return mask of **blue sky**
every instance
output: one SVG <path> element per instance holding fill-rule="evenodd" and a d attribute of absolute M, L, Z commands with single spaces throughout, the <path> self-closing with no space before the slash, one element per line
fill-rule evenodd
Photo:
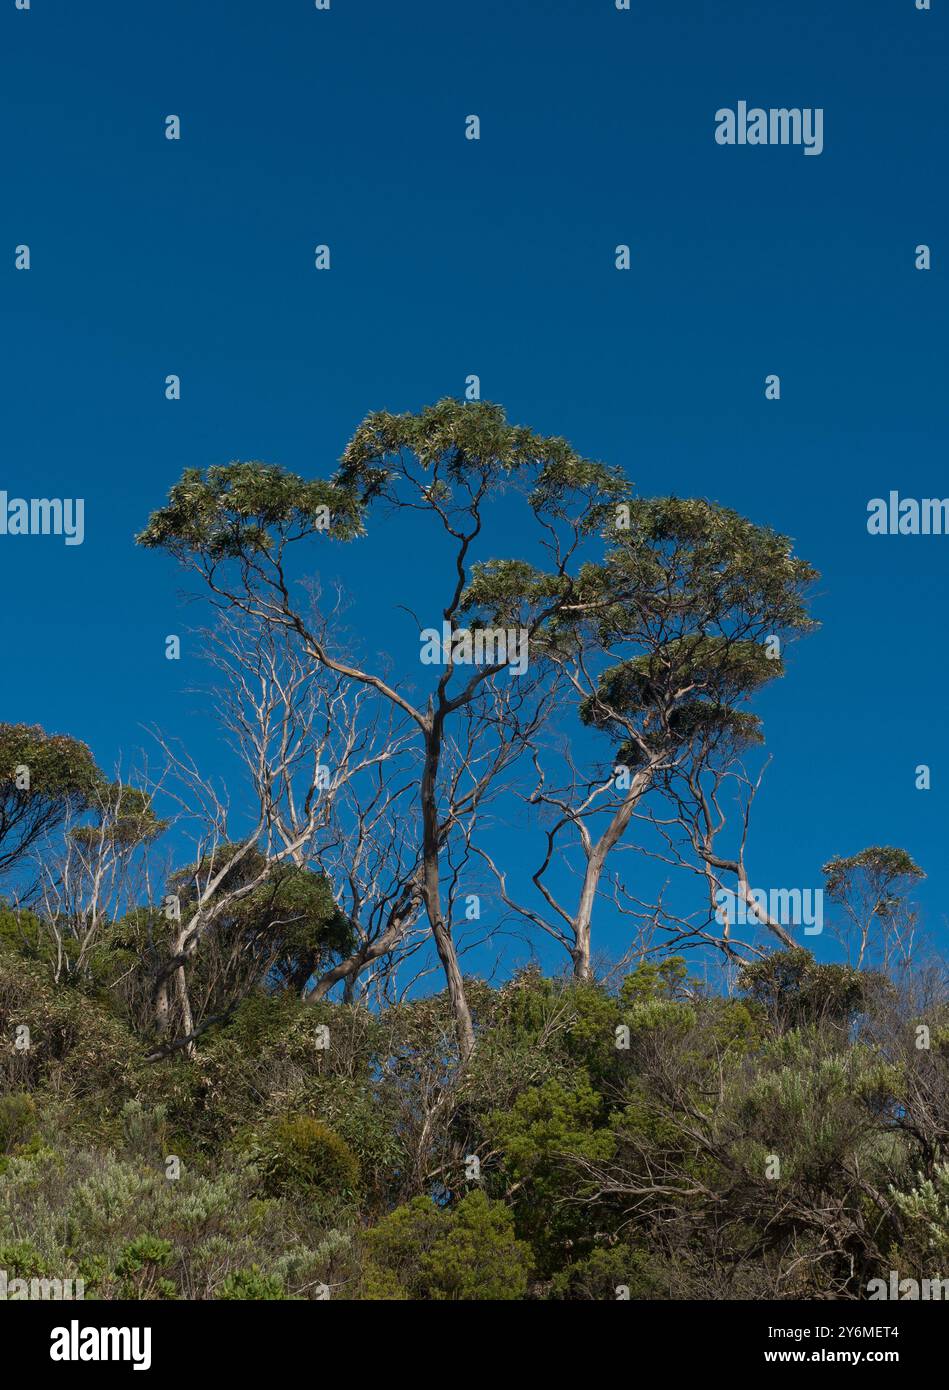
<path fill-rule="evenodd" d="M 949 537 L 868 537 L 866 502 L 893 489 L 913 497 L 946 495 L 947 5 L 919 13 L 911 0 L 634 1 L 628 14 L 608 0 L 336 1 L 323 13 L 304 0 L 96 0 L 35 0 L 27 13 L 7 2 L 0 17 L 0 85 L 5 103 L 0 487 L 11 495 L 85 497 L 86 543 L 71 549 L 55 538 L 0 538 L 6 680 L 1 715 L 84 738 L 107 767 L 143 743 L 142 725 L 157 723 L 213 762 L 216 745 L 187 690 L 202 678 L 187 644 L 180 664 L 164 660 L 164 637 L 198 620 L 179 605 L 180 576 L 169 559 L 135 549 L 132 537 L 186 467 L 257 457 L 311 476 L 328 475 L 353 429 L 369 409 L 406 410 L 463 390 L 467 373 L 518 422 L 567 437 L 582 453 L 625 466 L 640 492 L 707 496 L 787 533 L 823 575 L 815 610 L 823 629 L 796 649 L 788 676 L 760 699 L 773 761 L 758 808 L 750 860 L 760 883 L 816 885 L 821 862 L 877 842 L 906 846 L 929 875 L 922 895 L 931 929 L 944 929 L 947 778 L 945 614 Z M 716 109 L 738 103 L 824 108 L 824 152 L 816 159 L 797 148 L 721 148 L 714 139 Z M 391 627 L 390 553 L 365 547 L 338 567 L 384 636 Z M 398 559 L 407 584 L 425 586 L 424 554 Z M 314 271 L 313 246 L 331 245 L 333 270 Z M 933 246 L 933 270 L 913 268 L 917 243 Z M 14 271 L 13 247 L 30 244 L 32 270 Z M 181 375 L 182 400 L 164 400 L 166 374 Z M 781 402 L 764 400 L 767 374 L 782 376 Z M 181 142 L 164 140 L 166 114 L 181 116 Z M 616 244 L 631 246 L 632 270 L 614 270 Z M 480 115 L 481 141 L 464 140 L 467 114 Z M 918 763 L 931 765 L 932 790 L 914 788 Z"/>

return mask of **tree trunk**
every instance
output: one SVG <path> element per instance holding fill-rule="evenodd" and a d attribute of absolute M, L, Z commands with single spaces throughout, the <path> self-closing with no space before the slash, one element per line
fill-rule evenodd
<path fill-rule="evenodd" d="M 586 981 L 592 979 L 591 952 L 592 916 L 601 877 L 608 855 L 625 831 L 637 804 L 651 782 L 655 764 L 651 762 L 634 775 L 626 795 L 600 839 L 589 849 L 579 903 L 573 925 L 575 944 L 571 952 L 574 979 Z"/>
<path fill-rule="evenodd" d="M 465 993 L 463 979 L 458 963 L 457 954 L 450 930 L 444 921 L 430 913 L 430 920 L 438 954 L 444 970 L 455 1021 L 461 1063 L 467 1062 L 473 1052 L 475 1043 L 473 1023 Z"/>
<path fill-rule="evenodd" d="M 440 890 L 439 837 L 436 780 L 440 760 L 442 716 L 436 712 L 426 732 L 425 760 L 421 782 L 421 804 L 423 827 L 423 867 L 422 896 L 437 952 L 444 971 L 455 1022 L 461 1063 L 466 1063 L 474 1049 L 474 1030 L 451 930 L 442 913 Z"/>
<path fill-rule="evenodd" d="M 390 951 L 396 946 L 410 926 L 419 903 L 419 888 L 416 876 L 400 893 L 399 899 L 393 909 L 386 929 L 375 941 L 366 942 L 348 958 L 325 972 L 310 991 L 306 991 L 304 981 L 303 998 L 316 1002 L 324 997 L 342 980 L 347 997 L 351 999 L 356 980 L 365 967 Z"/>

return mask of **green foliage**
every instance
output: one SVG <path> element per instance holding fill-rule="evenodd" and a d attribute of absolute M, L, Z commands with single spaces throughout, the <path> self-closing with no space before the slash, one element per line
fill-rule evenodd
<path fill-rule="evenodd" d="M 490 1114 L 487 1121 L 488 1127 L 503 1153 L 507 1167 L 518 1181 L 530 1181 L 535 1189 L 554 1179 L 559 1162 L 564 1156 L 573 1154 L 591 1157 L 609 1157 L 612 1151 L 612 1137 L 606 1132 L 598 1132 L 595 1127 L 604 1110 L 603 1100 L 593 1089 L 586 1074 L 581 1072 L 574 1077 L 572 1085 L 564 1085 L 560 1080 L 552 1080 L 523 1092 L 511 1110 Z"/>
<path fill-rule="evenodd" d="M 364 534 L 368 513 L 378 503 L 412 507 L 469 541 L 482 533 L 486 505 L 514 486 L 525 496 L 534 518 L 547 528 L 562 523 L 578 537 L 589 536 L 606 524 L 614 499 L 627 495 L 628 485 L 621 470 L 581 457 L 566 440 L 509 424 L 500 405 L 444 399 L 415 413 L 372 412 L 362 421 L 343 453 L 339 469 L 331 481 L 308 481 L 274 466 L 250 461 L 186 472 L 172 489 L 166 506 L 153 513 L 137 541 L 145 547 L 164 549 L 238 592 L 270 587 L 279 607 L 289 612 L 287 591 L 275 573 L 256 562 L 265 555 L 282 567 L 287 546 L 323 531 L 330 537 L 348 541 Z M 519 558 L 495 558 L 477 562 L 470 556 L 456 610 L 467 615 L 471 629 L 502 623 L 531 629 L 534 659 L 559 645 L 555 615 L 571 595 L 571 583 L 560 567 L 548 574 Z"/>
<path fill-rule="evenodd" d="M 820 1055 L 820 1045 L 813 1032 L 790 1034 L 768 1048 L 761 1073 L 747 1091 L 739 1109 L 744 1133 L 760 1137 L 762 1153 L 775 1149 L 781 1159 L 783 1181 L 802 1180 L 820 1186 L 842 1165 L 862 1132 L 871 1130 L 876 1099 L 890 1095 L 899 1078 L 893 1069 L 882 1069 L 872 1054 L 856 1048 L 846 1054 Z"/>
<path fill-rule="evenodd" d="M 223 1300 L 273 1301 L 284 1300 L 287 1296 L 282 1280 L 277 1276 L 264 1274 L 258 1266 L 254 1265 L 247 1269 L 238 1270 L 226 1276 L 222 1282 L 217 1294 L 218 1299 Z"/>
<path fill-rule="evenodd" d="M 627 717 L 639 714 L 669 698 L 673 691 L 695 685 L 714 694 L 714 700 L 680 702 L 671 708 L 672 725 L 684 739 L 697 733 L 729 726 L 734 732 L 745 731 L 748 741 L 760 741 L 756 724 L 737 720 L 726 702 L 751 692 L 783 673 L 780 661 L 768 659 L 763 647 L 751 641 L 737 641 L 691 633 L 665 642 L 659 647 L 601 672 L 596 693 L 581 702 L 579 711 L 582 722 L 620 735 L 625 725 L 616 715 Z"/>
<path fill-rule="evenodd" d="M 627 1297 L 632 1300 L 662 1297 L 664 1285 L 656 1269 L 656 1262 L 646 1251 L 630 1249 L 627 1244 L 618 1244 L 610 1247 L 595 1249 L 582 1260 L 569 1264 L 551 1280 L 549 1298 L 560 1301 L 604 1301 Z"/>
<path fill-rule="evenodd" d="M 63 824 L 67 817 L 86 811 L 104 787 L 104 780 L 87 745 L 68 736 L 47 734 L 39 725 L 0 724 L 0 873 L 10 871 L 41 838 Z M 18 786 L 17 771 L 20 767 L 27 770 L 28 786 Z"/>
<path fill-rule="evenodd" d="M 193 914 L 198 897 L 221 874 L 216 895 L 241 894 L 215 915 L 207 936 L 216 944 L 208 987 L 208 1012 L 217 1015 L 246 994 L 249 986 L 274 973 L 290 988 L 299 993 L 317 970 L 335 956 L 348 954 L 353 948 L 353 926 L 337 907 L 327 877 L 285 862 L 269 868 L 259 848 L 225 843 L 212 855 L 169 876 L 167 892 L 177 897 L 185 924 Z M 200 957 L 193 968 L 201 985 L 203 964 Z M 143 920 L 138 929 L 140 935 L 149 931 L 150 923 Z"/>
<path fill-rule="evenodd" d="M 360 533 L 358 508 L 352 494 L 325 481 L 309 482 L 277 466 L 256 462 L 233 462 L 203 470 L 188 468 L 170 492 L 167 505 L 153 513 L 137 542 L 147 548 L 163 547 L 180 556 L 204 552 L 215 561 L 244 554 L 267 553 L 273 548 L 275 534 L 285 539 L 298 539 L 325 531 L 331 536 L 347 539 Z M 323 508 L 329 509 L 329 528 L 323 526 Z"/>
<path fill-rule="evenodd" d="M 142 1235 L 129 1242 L 120 1253 L 114 1271 L 122 1297 L 141 1299 L 152 1297 L 165 1298 L 175 1298 L 177 1290 L 174 1282 L 162 1276 L 161 1269 L 168 1264 L 173 1254 L 172 1242 L 154 1236 Z"/>
<path fill-rule="evenodd" d="M 590 983 L 545 979 L 535 968 L 521 972 L 501 991 L 493 1009 L 492 1027 L 485 1040 L 479 1064 L 500 1063 L 504 1055 L 521 1075 L 527 1067 L 536 1080 L 547 1074 L 562 1076 L 581 1066 L 594 1078 L 610 1070 L 615 1058 L 614 1029 L 620 1017 L 616 999 Z M 501 1080 L 495 1077 L 490 1085 L 496 1088 Z M 491 1087 L 486 1087 L 484 1095 L 491 1096 Z"/>
<path fill-rule="evenodd" d="M 29 1026 L 31 1047 L 0 1049 L 0 1265 L 10 1277 L 84 1279 L 88 1298 L 276 1300 L 319 1297 L 400 1300 L 739 1298 L 861 1296 L 869 1279 L 894 1268 L 924 1278 L 946 1253 L 949 1063 L 944 1003 L 930 995 L 905 997 L 867 973 L 817 962 L 805 951 L 777 952 L 744 968 L 734 998 L 707 991 L 680 956 L 644 958 L 614 992 L 598 984 L 550 979 L 529 968 L 499 988 L 469 982 L 479 1041 L 468 1067 L 456 1070 L 451 1004 L 445 995 L 412 999 L 377 1014 L 359 1005 L 302 1002 L 293 989 L 256 987 L 199 1040 L 196 1054 L 149 1063 L 147 1044 L 113 997 L 82 982 L 56 983 L 24 916 L 0 931 L 0 1033 Z M 914 1045 L 920 1021 L 931 1028 L 931 1048 Z M 468 1172 L 473 1154 L 482 1161 L 479 1187 Z"/>
<path fill-rule="evenodd" d="M 500 1202 L 492 1202 L 482 1191 L 469 1192 L 452 1210 L 441 1209 L 422 1196 L 392 1212 L 365 1236 L 371 1262 L 367 1274 L 367 1295 L 371 1298 L 423 1298 L 438 1301 L 509 1301 L 525 1297 L 532 1262 L 529 1247 L 515 1237 L 511 1212 Z"/>
<path fill-rule="evenodd" d="M 4 1244 L 0 1241 L 0 1269 L 5 1270 L 9 1278 L 20 1278 L 25 1279 L 54 1277 L 55 1273 L 53 1266 L 30 1240 L 19 1240 Z"/>
<path fill-rule="evenodd" d="M 260 1172 L 263 1190 L 269 1195 L 296 1198 L 351 1198 L 359 1185 L 359 1167 L 356 1158 L 343 1139 L 323 1124 L 305 1114 L 275 1119 L 255 1135 L 252 1148 L 255 1163 Z"/>
<path fill-rule="evenodd" d="M 0 724 L 0 780 L 5 785 L 14 780 L 15 768 L 25 766 L 29 773 L 30 790 L 21 792 L 24 798 L 43 797 L 81 806 L 102 786 L 102 777 L 87 746 L 76 739 L 63 735 L 48 735 L 39 725 L 13 724 Z"/>
<path fill-rule="evenodd" d="M 640 961 L 634 971 L 624 979 L 620 991 L 620 998 L 625 1003 L 635 1004 L 656 998 L 677 999 L 684 997 L 687 989 L 688 973 L 683 957 L 673 956 L 660 961 L 650 960 Z"/>
<path fill-rule="evenodd" d="M 0 907 L 0 1182 L 0 1268 L 29 1277 L 84 1278 L 91 1296 L 259 1301 L 319 1297 L 439 1301 L 854 1297 L 897 1257 L 917 1269 L 949 1252 L 949 1051 L 945 996 L 934 976 L 901 991 L 868 971 L 817 962 L 805 949 L 776 952 L 741 967 L 734 996 L 708 988 L 683 957 L 651 950 L 617 987 L 521 971 L 499 988 L 466 980 L 477 1045 L 460 1064 L 456 1020 L 447 993 L 381 1005 L 301 999 L 311 978 L 358 941 L 312 843 L 310 866 L 268 863 L 261 845 L 225 844 L 170 873 L 164 886 L 199 933 L 181 952 L 160 906 L 127 893 L 77 963 L 78 926 Z M 693 798 L 764 738 L 748 700 L 785 671 L 784 647 L 815 628 L 808 609 L 816 573 L 785 537 L 705 499 L 635 498 L 622 471 L 581 456 L 567 441 L 510 424 L 499 405 L 445 399 L 414 413 L 371 412 L 355 431 L 331 480 L 310 480 L 256 460 L 186 471 L 137 540 L 173 554 L 213 584 L 217 599 L 243 613 L 267 613 L 314 672 L 331 668 L 332 627 L 293 609 L 301 559 L 323 541 L 363 537 L 372 512 L 409 509 L 455 543 L 444 617 L 530 630 L 532 675 L 507 696 L 507 682 L 441 685 L 419 730 L 450 753 L 428 780 L 439 803 L 459 748 L 451 715 L 472 713 L 477 767 L 514 769 L 521 726 L 537 738 L 563 687 L 578 694 L 577 719 L 604 737 L 647 795 Z M 0 871 L 13 868 L 51 830 L 76 859 L 103 849 L 125 866 L 165 828 L 147 794 L 102 776 L 84 744 L 25 725 L 0 725 Z M 893 927 L 922 871 L 904 850 L 874 847 L 825 864 L 827 894 L 866 935 L 868 921 Z M 487 504 L 515 503 L 542 544 L 494 556 Z M 531 798 L 583 834 L 614 801 L 600 769 L 574 769 L 592 795 L 576 821 L 551 795 Z M 489 800 L 490 782 L 459 777 L 454 822 L 436 829 L 437 852 L 460 873 L 449 831 Z M 411 820 L 383 796 L 374 809 L 398 831 Z M 918 1023 L 931 1029 L 931 1048 L 912 1045 Z M 168 970 L 180 991 L 162 1013 Z M 30 787 L 16 787 L 13 770 L 27 766 Z"/>
<path fill-rule="evenodd" d="M 928 1273 L 944 1270 L 949 1259 L 949 1161 L 936 1167 L 931 1178 L 919 1173 L 915 1186 L 906 1191 L 891 1190 L 891 1195 L 904 1219 L 905 1228 L 901 1236 L 901 1243 L 917 1269 L 929 1265 Z"/>
<path fill-rule="evenodd" d="M 674 576 L 677 593 L 689 593 L 695 600 L 722 611 L 739 610 L 756 619 L 773 619 L 773 630 L 807 631 L 815 625 L 806 612 L 804 594 L 818 576 L 813 567 L 793 556 L 790 541 L 767 527 L 756 525 L 732 510 L 700 499 L 660 498 L 631 500 L 627 526 L 615 521 L 608 535 L 613 545 L 606 566 L 631 594 L 634 588 L 653 597 L 656 612 L 672 608 L 675 594 L 663 587 L 670 572 Z M 623 603 L 607 611 L 603 624 L 624 630 Z"/>
<path fill-rule="evenodd" d="M 130 1242 L 122 1251 L 116 1265 L 116 1272 L 120 1274 L 139 1273 L 147 1264 L 163 1265 L 167 1263 L 173 1251 L 172 1243 L 152 1236 L 143 1235 Z"/>
<path fill-rule="evenodd" d="M 142 790 L 116 782 L 98 786 L 90 800 L 89 808 L 95 815 L 96 825 L 74 827 L 69 833 L 74 842 L 90 850 L 106 842 L 115 850 L 127 850 L 153 841 L 167 828 L 168 822 L 158 818 L 149 795 Z"/>
<path fill-rule="evenodd" d="M 878 976 L 835 964 L 818 964 L 804 947 L 774 953 L 762 960 L 743 966 L 739 975 L 739 985 L 752 1001 L 765 1009 L 772 1021 L 782 1027 L 797 1028 L 812 1022 L 824 1020 L 845 1028 L 864 1007 L 869 994 L 879 982 Z"/>
<path fill-rule="evenodd" d="M 614 511 L 605 530 L 607 552 L 601 563 L 589 562 L 581 568 L 559 627 L 590 638 L 607 659 L 579 706 L 580 721 L 609 735 L 624 765 L 637 766 L 678 749 L 708 755 L 711 750 L 738 752 L 763 739 L 758 718 L 738 705 L 785 670 L 781 654 L 773 645 L 808 633 L 815 625 L 808 612 L 809 591 L 817 575 L 811 566 L 793 556 L 790 540 L 703 499 L 632 499 Z"/>
<path fill-rule="evenodd" d="M 825 889 L 832 900 L 841 901 L 853 887 L 856 879 L 863 874 L 884 902 L 906 890 L 912 883 L 925 877 L 923 871 L 906 851 L 898 848 L 877 846 L 868 848 L 852 856 L 831 858 L 822 868 L 825 878 Z"/>
<path fill-rule="evenodd" d="M 14 1093 L 0 1097 L 0 1153 L 5 1154 L 14 1150 L 34 1136 L 37 1126 L 36 1106 L 31 1096 L 25 1093 Z"/>
<path fill-rule="evenodd" d="M 404 451 L 413 454 L 427 473 L 438 467 L 448 486 L 484 472 L 498 479 L 523 472 L 537 475 L 532 503 L 538 511 L 555 507 L 569 491 L 590 488 L 620 490 L 619 472 L 582 458 L 563 438 L 540 435 L 525 427 L 508 425 L 502 407 L 488 402 L 465 402 L 447 398 L 414 414 L 379 411 L 367 416 L 347 446 L 336 481 L 341 488 L 358 490 L 366 501 L 384 493 L 391 480 L 391 462 Z"/>
<path fill-rule="evenodd" d="M 606 1124 L 606 1107 L 602 1097 L 594 1090 L 586 1071 L 578 1071 L 566 1080 L 553 1079 L 524 1091 L 509 1110 L 489 1113 L 485 1122 L 486 1132 L 501 1156 L 506 1188 L 512 1192 L 518 1232 L 530 1241 L 541 1268 L 549 1271 L 582 1237 L 584 1224 L 577 1208 L 568 1198 L 582 1199 L 586 1190 L 582 1174 L 582 1162 L 602 1163 L 613 1157 L 616 1140 Z"/>
<path fill-rule="evenodd" d="M 87 1113 L 108 1106 L 119 1095 L 125 1100 L 135 1058 L 142 1056 L 142 1047 L 127 1024 L 115 1017 L 110 1009 L 72 986 L 57 987 L 43 966 L 0 949 L 0 1035 L 12 1039 L 20 1026 L 29 1028 L 30 1048 L 0 1050 L 0 1081 L 10 1089 L 32 1090 L 41 1084 L 56 1089 L 64 1099 L 83 1104 Z"/>
<path fill-rule="evenodd" d="M 217 1298 L 222 1288 L 247 1287 L 241 1273 L 256 1268 L 268 1287 L 310 1298 L 318 1282 L 335 1283 L 354 1278 L 350 1237 L 345 1231 L 329 1234 L 291 1202 L 257 1200 L 244 1173 L 220 1167 L 214 1175 L 203 1175 L 185 1168 L 178 1179 L 170 1182 L 163 1169 L 130 1161 L 105 1150 L 94 1151 L 74 1146 L 48 1155 L 41 1163 L 14 1156 L 2 1178 L 4 1202 L 0 1206 L 0 1253 L 8 1257 L 4 1267 L 22 1277 L 54 1276 L 86 1280 L 86 1297 L 117 1298 Z M 28 1243 L 18 1232 L 30 1231 Z M 233 1274 L 238 1285 L 226 1283 Z"/>

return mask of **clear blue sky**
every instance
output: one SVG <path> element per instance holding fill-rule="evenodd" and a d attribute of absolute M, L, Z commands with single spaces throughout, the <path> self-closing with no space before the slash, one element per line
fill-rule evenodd
<path fill-rule="evenodd" d="M 164 637 L 199 619 L 181 608 L 173 562 L 133 547 L 133 536 L 185 467 L 257 457 L 311 476 L 329 473 L 356 424 L 370 408 L 409 409 L 462 390 L 470 372 L 514 420 L 566 437 L 585 454 L 624 465 L 643 494 L 705 495 L 786 532 L 823 575 L 816 611 L 823 630 L 796 649 L 790 674 L 760 701 L 774 760 L 756 818 L 752 876 L 763 884 L 816 885 L 823 860 L 876 842 L 905 845 L 930 874 L 923 893 L 930 928 L 944 923 L 949 755 L 945 622 L 949 537 L 869 538 L 865 503 L 874 495 L 949 496 L 947 464 L 947 0 L 919 13 L 912 0 L 634 0 L 627 14 L 608 0 L 334 0 L 328 13 L 303 0 L 34 0 L 30 12 L 0 11 L 0 88 L 3 104 L 1 486 L 11 495 L 85 497 L 86 544 L 69 549 L 56 539 L 1 539 L 5 720 L 26 720 L 85 739 L 106 767 L 141 744 L 143 723 L 208 742 L 187 687 L 202 678 L 194 662 L 164 660 Z M 824 150 L 718 147 L 713 113 L 743 98 L 751 104 L 824 108 Z M 345 577 L 363 598 L 378 594 L 380 644 L 392 621 L 385 555 L 365 549 Z M 314 271 L 312 248 L 330 243 L 333 270 Z M 914 270 L 914 247 L 932 245 L 933 270 Z M 14 271 L 13 248 L 29 243 L 33 269 Z M 764 400 L 766 374 L 781 374 L 782 401 Z M 633 270 L 617 273 L 612 251 L 629 243 Z M 164 377 L 181 375 L 182 401 L 164 400 Z M 916 764 L 932 766 L 932 790 L 914 789 Z M 182 141 L 164 139 L 166 114 L 181 116 Z M 463 139 L 467 114 L 481 116 L 481 142 Z M 405 559 L 405 575 L 424 580 L 423 555 Z"/>

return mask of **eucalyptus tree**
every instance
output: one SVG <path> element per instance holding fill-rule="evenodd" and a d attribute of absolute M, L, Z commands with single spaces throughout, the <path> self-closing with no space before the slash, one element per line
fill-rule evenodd
<path fill-rule="evenodd" d="M 742 707 L 763 685 L 784 674 L 783 645 L 813 628 L 806 599 L 817 572 L 793 554 L 790 540 L 708 500 L 662 497 L 621 502 L 609 513 L 604 559 L 585 562 L 548 635 L 550 657 L 559 663 L 572 690 L 580 723 L 608 739 L 610 763 L 584 767 L 574 748 L 565 755 L 570 778 L 560 787 L 537 757 L 538 780 L 529 802 L 546 810 L 545 845 L 532 879 L 543 901 L 539 908 L 514 901 L 502 872 L 493 865 L 507 904 L 555 937 L 570 954 L 576 978 L 590 978 L 593 913 L 599 899 L 621 912 L 629 899 L 618 875 L 607 885 L 608 865 L 648 792 L 676 788 L 683 780 L 702 811 L 705 774 L 732 763 L 736 753 L 763 739 L 759 719 Z M 549 883 L 549 872 L 566 851 L 580 851 L 579 890 L 573 897 Z M 700 836 L 692 836 L 699 872 L 706 876 L 715 852 Z M 673 819 L 692 830 L 694 818 L 680 797 Z M 490 579 L 485 576 L 480 599 L 490 599 Z M 688 936 L 693 928 L 679 921 L 677 936 Z"/>
<path fill-rule="evenodd" d="M 583 458 L 565 440 L 509 424 L 497 405 L 444 400 L 417 413 L 372 412 L 358 427 L 331 479 L 312 482 L 272 465 L 246 461 L 186 472 L 138 538 L 140 545 L 167 550 L 202 576 L 214 603 L 279 627 L 294 636 L 309 660 L 387 700 L 414 725 L 419 745 L 417 887 L 450 994 L 462 1060 L 472 1051 L 475 1037 L 453 930 L 452 897 L 442 880 L 442 864 L 456 834 L 470 838 L 473 819 L 499 780 L 534 741 L 550 705 L 548 633 L 570 605 L 575 581 L 571 573 L 612 503 L 626 496 L 629 489 L 619 470 Z M 290 562 L 300 542 L 352 541 L 370 530 L 378 544 L 378 514 L 421 518 L 433 528 L 433 575 L 427 599 L 432 619 L 420 629 L 421 649 L 413 652 L 413 680 L 335 646 L 296 596 Z M 523 545 L 538 548 L 542 563 L 478 561 L 478 552 L 496 542 L 495 507 L 511 499 L 521 503 Z M 478 602 L 477 575 L 491 574 L 489 601 Z M 421 699 L 414 693 L 420 670 L 431 678 Z M 500 628 L 490 621 L 500 611 L 506 620 Z M 521 682 L 514 696 L 504 683 Z"/>
<path fill-rule="evenodd" d="M 94 806 L 107 784 L 88 747 L 77 739 L 65 735 L 49 734 L 38 725 L 0 723 L 0 873 L 8 873 L 21 866 L 34 849 L 68 820 Z"/>
<path fill-rule="evenodd" d="M 371 985 L 388 987 L 404 955 L 413 952 L 428 929 L 417 924 L 420 911 L 415 783 L 419 764 L 418 750 L 412 746 L 413 723 L 390 702 L 380 700 L 368 686 L 357 684 L 309 659 L 291 632 L 274 624 L 226 613 L 207 635 L 207 655 L 220 677 L 210 692 L 218 719 L 257 804 L 265 805 L 273 840 L 300 870 L 317 863 L 350 927 L 349 949 L 332 961 L 324 958 L 302 977 L 290 981 L 304 997 L 321 998 L 341 983 L 346 1001 Z M 339 614 L 308 613 L 309 622 L 318 624 L 321 643 L 339 648 L 342 632 L 329 633 Z"/>
<path fill-rule="evenodd" d="M 832 857 L 823 867 L 827 897 L 837 910 L 841 919 L 834 929 L 845 950 L 848 964 L 859 970 L 872 965 L 888 971 L 907 966 L 912 958 L 919 914 L 910 894 L 926 874 L 905 849 L 888 846 L 872 846 L 852 855 Z"/>
<path fill-rule="evenodd" d="M 258 849 L 238 856 L 239 847 L 223 845 L 203 862 L 175 871 L 168 880 L 167 891 L 178 899 L 182 921 L 187 921 L 204 896 L 203 887 L 234 852 L 234 868 L 219 879 L 215 892 L 225 905 L 212 919 L 189 979 L 193 1029 L 208 1027 L 208 1021 L 224 1015 L 258 985 L 271 979 L 276 986 L 301 993 L 310 977 L 324 969 L 331 958 L 349 955 L 353 945 L 351 924 L 334 901 L 330 883 L 322 874 L 300 867 L 291 860 L 280 861 L 265 876 L 263 852 Z M 249 884 L 250 892 L 240 895 L 234 890 Z"/>
<path fill-rule="evenodd" d="M 55 978 L 89 975 L 94 960 L 107 950 L 110 930 L 127 911 L 148 881 L 148 852 L 169 824 L 157 816 L 151 795 L 140 787 L 102 777 L 99 786 L 66 815 L 61 835 L 49 836 L 36 850 L 36 902 L 41 911 L 42 933 L 51 936 L 55 949 Z"/>
<path fill-rule="evenodd" d="M 144 851 L 167 827 L 156 815 L 150 796 L 140 788 L 118 778 L 110 779 L 98 766 L 88 746 L 72 736 L 48 733 L 39 725 L 5 724 L 0 725 L 0 874 L 10 875 L 10 898 L 19 908 L 30 905 L 38 937 L 49 945 L 55 979 L 86 975 L 110 925 L 127 910 L 137 891 Z"/>

